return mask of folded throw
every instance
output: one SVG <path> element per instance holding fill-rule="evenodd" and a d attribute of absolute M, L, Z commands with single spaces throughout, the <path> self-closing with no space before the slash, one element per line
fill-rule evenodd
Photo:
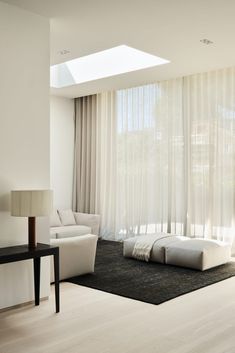
<path fill-rule="evenodd" d="M 168 237 L 171 235 L 166 235 L 166 233 L 158 233 L 156 234 L 151 235 L 147 235 L 139 236 L 139 237 L 135 244 L 132 255 L 135 258 L 139 260 L 143 260 L 147 262 L 149 261 L 150 257 L 151 251 L 155 242 L 163 238 Z"/>

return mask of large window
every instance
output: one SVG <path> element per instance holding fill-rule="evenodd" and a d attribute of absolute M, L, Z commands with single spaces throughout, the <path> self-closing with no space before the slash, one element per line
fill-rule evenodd
<path fill-rule="evenodd" d="M 230 238 L 234 231 L 235 193 L 235 70 L 232 68 L 159 83 L 131 89 L 121 90 L 116 93 L 116 128 L 115 151 L 117 160 L 115 181 L 116 193 L 115 205 L 116 229 L 120 236 L 124 236 L 161 231 L 179 234 L 213 237 L 224 239 Z"/>

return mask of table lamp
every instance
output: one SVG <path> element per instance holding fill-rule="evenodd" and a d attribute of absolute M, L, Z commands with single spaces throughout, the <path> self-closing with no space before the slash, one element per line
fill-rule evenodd
<path fill-rule="evenodd" d="M 52 211 L 52 190 L 15 190 L 11 192 L 11 215 L 19 217 L 28 217 L 28 244 L 29 248 L 36 248 L 37 244 L 36 239 L 36 221 L 35 217 L 42 216 L 49 216 Z"/>

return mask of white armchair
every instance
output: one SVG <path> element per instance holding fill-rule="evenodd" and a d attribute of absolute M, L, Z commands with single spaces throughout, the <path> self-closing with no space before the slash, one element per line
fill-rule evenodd
<path fill-rule="evenodd" d="M 58 210 L 60 211 L 55 211 L 51 218 L 50 237 L 51 235 L 51 245 L 59 246 L 60 252 L 60 279 L 62 280 L 67 278 L 84 274 L 94 272 L 96 249 L 99 231 L 100 221 L 100 216 L 95 214 L 88 214 L 76 212 L 72 212 L 72 210 Z M 54 274 L 51 269 L 51 283 L 54 281 Z M 53 269 L 53 261 L 50 268 Z"/>

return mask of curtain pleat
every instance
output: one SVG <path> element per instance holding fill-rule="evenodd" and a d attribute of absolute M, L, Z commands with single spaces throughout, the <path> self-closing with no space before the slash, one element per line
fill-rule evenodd
<path fill-rule="evenodd" d="M 116 141 L 117 131 L 116 126 L 116 117 L 115 92 L 106 92 L 97 95 L 97 127 L 96 132 L 97 136 L 96 143 L 96 154 L 97 158 L 96 169 L 96 195 L 95 212 L 101 215 L 101 228 L 100 232 L 102 237 L 106 238 L 110 237 L 115 238 L 116 228 L 116 174 L 117 170 Z"/>
<path fill-rule="evenodd" d="M 96 179 L 96 140 L 97 102 L 96 94 L 91 96 L 83 97 L 75 99 L 75 145 L 74 168 L 73 204 L 73 210 L 86 213 L 95 213 Z"/>

